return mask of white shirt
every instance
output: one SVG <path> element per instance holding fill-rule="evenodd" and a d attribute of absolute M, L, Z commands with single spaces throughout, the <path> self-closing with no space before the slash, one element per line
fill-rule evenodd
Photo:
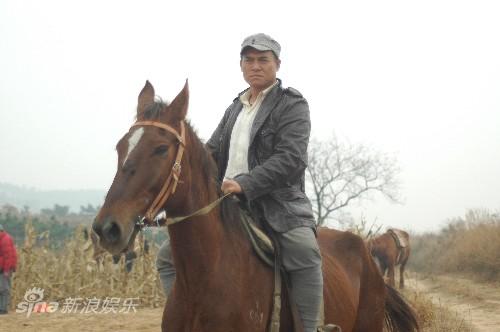
<path fill-rule="evenodd" d="M 243 109 L 240 112 L 237 118 L 231 134 L 228 162 L 224 178 L 228 179 L 232 179 L 237 175 L 244 173 L 248 173 L 248 150 L 250 143 L 250 134 L 254 119 L 259 110 L 263 100 L 267 94 L 277 83 L 277 82 L 259 93 L 259 94 L 252 105 L 249 101 L 250 97 L 250 89 L 240 96 L 240 100 L 243 105 Z"/>

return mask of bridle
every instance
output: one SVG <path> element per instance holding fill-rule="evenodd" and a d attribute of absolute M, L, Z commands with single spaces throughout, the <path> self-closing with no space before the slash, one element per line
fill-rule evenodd
<path fill-rule="evenodd" d="M 163 207 L 170 195 L 174 194 L 178 184 L 181 172 L 181 163 L 186 144 L 185 137 L 185 125 L 184 121 L 180 121 L 180 126 L 181 130 L 180 134 L 172 127 L 166 124 L 160 122 L 147 120 L 143 121 L 139 121 L 133 124 L 131 128 L 139 126 L 154 126 L 166 130 L 174 135 L 177 139 L 179 143 L 176 157 L 171 170 L 163 186 L 145 214 L 136 225 L 140 226 L 144 226 L 152 223 L 160 210 Z"/>
<path fill-rule="evenodd" d="M 171 133 L 177 138 L 179 145 L 174 163 L 173 164 L 172 169 L 162 188 L 148 209 L 143 217 L 139 217 L 135 224 L 135 226 L 141 229 L 147 226 L 153 226 L 171 225 L 195 216 L 204 215 L 208 213 L 224 199 L 231 194 L 226 194 L 220 197 L 206 206 L 186 216 L 170 218 L 166 217 L 160 222 L 157 216 L 160 211 L 163 207 L 170 196 L 175 193 L 179 180 L 181 172 L 181 162 L 186 145 L 185 134 L 185 124 L 183 120 L 180 123 L 181 130 L 180 134 L 172 127 L 166 124 L 155 121 L 145 120 L 134 123 L 131 128 L 138 126 L 152 126 L 164 129 Z"/>

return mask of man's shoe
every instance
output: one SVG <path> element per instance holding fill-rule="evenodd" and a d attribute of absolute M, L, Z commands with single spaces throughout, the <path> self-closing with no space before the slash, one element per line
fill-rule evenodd
<path fill-rule="evenodd" d="M 319 327 L 317 331 L 320 332 L 342 332 L 342 329 L 337 325 L 332 324 L 328 324 L 321 327 Z"/>

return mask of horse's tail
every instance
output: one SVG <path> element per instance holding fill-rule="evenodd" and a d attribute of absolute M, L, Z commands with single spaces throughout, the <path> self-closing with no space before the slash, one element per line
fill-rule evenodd
<path fill-rule="evenodd" d="M 387 295 L 385 303 L 385 324 L 388 331 L 401 332 L 411 332 L 420 330 L 416 315 L 414 311 L 402 297 L 398 291 L 392 287 L 386 284 Z"/>

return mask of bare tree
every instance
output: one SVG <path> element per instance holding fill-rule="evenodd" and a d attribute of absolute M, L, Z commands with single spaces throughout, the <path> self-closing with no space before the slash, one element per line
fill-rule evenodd
<path fill-rule="evenodd" d="M 362 145 L 340 142 L 334 134 L 331 139 L 324 141 L 312 140 L 309 147 L 309 165 L 307 170 L 308 186 L 312 192 L 312 199 L 314 213 L 316 214 L 318 226 L 322 225 L 330 218 L 353 201 L 371 198 L 371 194 L 377 192 L 383 195 L 393 202 L 400 202 L 399 195 L 399 184 L 397 177 L 400 171 L 395 158 L 389 156 Z"/>

